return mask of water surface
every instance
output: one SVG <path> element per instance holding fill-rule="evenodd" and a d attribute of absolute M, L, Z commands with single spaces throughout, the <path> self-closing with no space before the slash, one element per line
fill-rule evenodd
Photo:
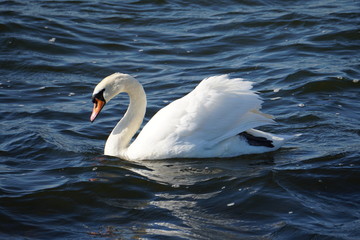
<path fill-rule="evenodd" d="M 346 0 L 340 1 L 323 0 L 317 1 L 179 1 L 79 1 L 26 1 L 0 1 L 0 118 L 1 130 L 0 155 L 0 238 L 7 239 L 286 239 L 358 239 L 360 235 L 360 214 L 359 107 L 360 7 L 357 1 Z M 192 90 L 203 78 L 223 73 L 253 81 L 254 87 L 264 100 L 263 111 L 276 116 L 277 125 L 262 128 L 277 134 L 303 134 L 276 152 L 228 159 L 173 159 L 135 163 L 102 155 L 103 147 L 108 134 L 127 108 L 128 96 L 120 96 L 108 104 L 95 123 L 90 124 L 89 117 L 92 109 L 91 94 L 98 81 L 115 72 L 123 72 L 136 76 L 144 86 L 148 99 L 148 107 L 145 122 L 162 107 Z"/>

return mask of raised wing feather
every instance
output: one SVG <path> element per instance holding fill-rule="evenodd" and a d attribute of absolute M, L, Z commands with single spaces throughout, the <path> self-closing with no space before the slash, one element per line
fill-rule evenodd
<path fill-rule="evenodd" d="M 229 79 L 228 75 L 222 75 L 205 79 L 191 92 L 185 96 L 173 102 L 159 111 L 147 124 L 143 129 L 133 144 L 141 144 L 141 146 L 157 146 L 161 145 L 162 147 L 178 145 L 195 145 L 209 148 L 224 140 L 244 131 L 261 125 L 274 123 L 270 115 L 262 114 L 260 111 L 262 101 L 255 92 L 251 91 L 252 83 L 239 78 Z"/>

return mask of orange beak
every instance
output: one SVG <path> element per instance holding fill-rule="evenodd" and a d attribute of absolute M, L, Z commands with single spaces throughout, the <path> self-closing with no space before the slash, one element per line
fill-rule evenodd
<path fill-rule="evenodd" d="M 90 117 L 90 121 L 93 122 L 104 106 L 106 102 L 102 100 L 95 98 L 93 99 L 94 105 L 92 113 Z"/>

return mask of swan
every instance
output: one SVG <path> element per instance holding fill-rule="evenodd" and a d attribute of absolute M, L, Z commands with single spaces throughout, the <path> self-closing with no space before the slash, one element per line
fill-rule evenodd
<path fill-rule="evenodd" d="M 252 90 L 252 82 L 246 81 L 240 78 L 231 78 L 227 75 L 214 76 L 202 80 L 195 89 L 183 97 L 174 101 L 157 112 L 143 128 L 134 141 L 130 143 L 133 137 L 139 129 L 144 119 L 147 104 L 145 91 L 139 81 L 127 74 L 115 73 L 103 79 L 95 88 L 92 97 L 94 105 L 90 119 L 92 123 L 108 101 L 120 93 L 124 92 L 128 94 L 130 100 L 128 108 L 122 119 L 116 125 L 107 139 L 104 150 L 105 155 L 114 156 L 128 160 L 143 160 L 177 158 L 218 158 L 233 157 L 246 154 L 254 154 L 274 151 L 280 148 L 291 137 L 283 135 L 275 135 L 254 129 L 263 125 L 275 123 L 272 116 L 260 112 L 262 101 L 258 95 Z"/>

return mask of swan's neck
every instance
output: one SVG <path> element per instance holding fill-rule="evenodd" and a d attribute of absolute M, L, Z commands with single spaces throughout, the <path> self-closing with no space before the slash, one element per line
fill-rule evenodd
<path fill-rule="evenodd" d="M 145 113 L 146 109 L 146 95 L 143 88 L 139 82 L 134 82 L 130 88 L 124 91 L 128 93 L 130 100 L 129 106 L 124 116 L 117 124 L 109 136 L 105 145 L 104 155 L 117 156 L 126 158 L 126 152 L 130 144 L 132 138 L 140 127 L 144 118 Z"/>

